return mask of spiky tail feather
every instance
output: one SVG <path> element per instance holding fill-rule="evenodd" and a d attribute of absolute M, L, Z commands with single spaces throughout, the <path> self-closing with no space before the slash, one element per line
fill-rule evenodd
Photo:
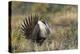
<path fill-rule="evenodd" d="M 24 18 L 26 19 L 24 19 L 22 24 L 21 25 L 21 30 L 24 35 L 25 37 L 26 35 L 26 38 L 30 39 L 32 37 L 30 37 L 34 29 L 36 24 L 37 24 L 39 16 L 38 18 L 38 15 L 32 15 L 30 16 Z"/>

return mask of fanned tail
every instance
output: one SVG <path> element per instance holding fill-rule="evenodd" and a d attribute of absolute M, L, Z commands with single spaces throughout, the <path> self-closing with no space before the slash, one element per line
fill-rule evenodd
<path fill-rule="evenodd" d="M 22 24 L 21 25 L 21 30 L 24 35 L 25 36 L 27 37 L 25 38 L 30 38 L 31 35 L 34 29 L 36 24 L 37 24 L 38 20 L 38 16 L 37 15 L 33 16 L 31 16 L 33 15 L 29 16 L 24 19 Z"/>

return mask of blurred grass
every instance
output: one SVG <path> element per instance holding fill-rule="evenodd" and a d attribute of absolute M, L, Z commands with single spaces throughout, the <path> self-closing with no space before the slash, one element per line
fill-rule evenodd
<path fill-rule="evenodd" d="M 45 4 L 31 3 L 19 2 L 21 3 L 15 2 L 13 2 L 12 5 L 12 10 L 11 25 L 12 32 L 11 34 L 11 38 L 12 48 L 13 52 L 24 52 L 39 51 L 43 51 L 58 50 L 73 49 L 77 49 L 78 47 L 78 33 L 77 35 L 78 31 L 76 30 L 78 30 L 77 13 L 77 6 L 75 5 L 66 5 L 52 4 L 54 5 L 50 4 Z M 25 17 L 26 16 L 30 15 L 31 14 L 38 14 L 42 17 L 41 19 L 43 20 L 47 18 L 48 21 L 51 27 L 51 30 L 52 32 L 44 42 L 40 47 L 37 43 L 30 42 L 32 41 L 27 39 L 26 39 L 21 32 L 20 29 L 21 24 Z M 23 10 L 25 10 L 24 12 L 23 14 Z"/>

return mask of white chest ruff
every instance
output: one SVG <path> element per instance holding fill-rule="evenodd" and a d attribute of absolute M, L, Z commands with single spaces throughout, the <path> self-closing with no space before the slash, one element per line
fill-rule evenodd
<path fill-rule="evenodd" d="M 38 22 L 40 29 L 41 33 L 40 33 L 42 37 L 46 37 L 47 32 L 46 31 L 46 26 L 43 22 L 39 21 Z"/>

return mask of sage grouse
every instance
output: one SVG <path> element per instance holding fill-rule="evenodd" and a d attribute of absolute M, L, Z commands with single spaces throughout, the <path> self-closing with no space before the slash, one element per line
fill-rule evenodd
<path fill-rule="evenodd" d="M 40 44 L 41 45 L 47 37 L 48 35 L 49 34 L 50 34 L 49 26 L 46 20 L 42 21 L 38 18 L 40 17 L 36 15 L 34 16 L 30 15 L 32 16 L 29 16 L 23 20 L 23 22 L 21 26 L 21 29 L 24 35 L 27 39 L 31 39 L 32 41 Z"/>

